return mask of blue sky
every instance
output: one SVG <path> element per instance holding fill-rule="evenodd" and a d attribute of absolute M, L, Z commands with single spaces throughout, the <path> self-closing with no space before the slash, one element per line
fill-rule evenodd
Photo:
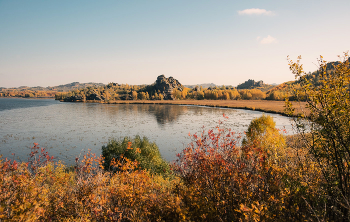
<path fill-rule="evenodd" d="M 262 80 L 267 83 L 280 83 L 294 79 L 288 68 L 287 56 L 294 60 L 300 54 L 306 71 L 314 71 L 317 67 L 317 58 L 322 54 L 327 61 L 337 60 L 337 56 L 350 49 L 349 37 L 350 1 L 298 0 L 283 1 L 279 0 L 264 1 L 204 0 L 149 0 L 102 1 L 78 0 L 22 1 L 0 0 L 0 87 L 37 86 L 52 86 L 74 82 L 110 82 L 134 84 L 152 84 L 158 75 L 172 76 L 184 84 L 214 83 L 220 85 L 237 85 L 249 79 Z"/>

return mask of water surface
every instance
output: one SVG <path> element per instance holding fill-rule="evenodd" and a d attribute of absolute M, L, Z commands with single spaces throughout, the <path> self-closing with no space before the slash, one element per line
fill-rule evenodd
<path fill-rule="evenodd" d="M 37 100 L 0 98 L 0 153 L 5 157 L 13 158 L 10 153 L 15 153 L 17 159 L 26 160 L 29 149 L 35 143 L 39 143 L 40 147 L 45 147 L 50 154 L 69 164 L 73 164 L 75 157 L 90 149 L 96 154 L 101 155 L 101 147 L 107 143 L 110 138 L 119 138 L 138 135 L 145 136 L 157 144 L 163 157 L 170 161 L 175 159 L 175 155 L 183 149 L 190 141 L 188 134 L 201 131 L 203 126 L 207 129 L 215 127 L 220 120 L 224 120 L 223 113 L 229 117 L 224 123 L 225 127 L 230 128 L 239 133 L 244 132 L 253 118 L 261 117 L 262 113 L 257 111 L 191 106 L 141 104 L 109 104 L 87 103 L 63 103 L 50 99 Z M 293 133 L 289 118 L 276 114 L 268 114 L 273 117 L 279 129 L 286 128 L 288 132 Z"/>

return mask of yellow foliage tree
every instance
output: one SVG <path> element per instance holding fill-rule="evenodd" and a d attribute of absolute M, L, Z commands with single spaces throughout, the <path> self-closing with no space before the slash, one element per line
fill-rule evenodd
<path fill-rule="evenodd" d="M 344 221 L 350 221 L 350 120 L 350 72 L 349 57 L 348 53 L 344 53 L 344 57 L 339 57 L 340 62 L 327 63 L 321 55 L 319 61 L 318 82 L 313 81 L 315 77 L 305 73 L 300 62 L 301 57 L 299 56 L 296 62 L 289 60 L 290 69 L 300 83 L 300 88 L 294 89 L 293 96 L 300 101 L 306 101 L 309 112 L 308 119 L 309 117 L 310 123 L 301 118 L 296 119 L 297 126 L 303 141 L 309 152 L 316 160 L 323 174 L 323 185 L 326 191 L 324 207 L 329 215 Z M 294 108 L 291 103 L 287 101 L 286 104 L 288 114 L 293 114 Z M 301 114 L 301 116 L 306 116 L 306 114 Z"/>

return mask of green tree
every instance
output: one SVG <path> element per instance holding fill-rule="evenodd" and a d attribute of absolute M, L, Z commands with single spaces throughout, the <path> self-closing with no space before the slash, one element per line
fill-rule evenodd
<path fill-rule="evenodd" d="M 110 165 L 113 158 L 117 160 L 123 156 L 132 161 L 137 160 L 141 169 L 149 170 L 151 173 L 155 173 L 165 175 L 171 175 L 170 165 L 162 158 L 158 147 L 155 143 L 151 143 L 146 137 L 134 136 L 136 137 L 132 139 L 126 136 L 123 140 L 117 140 L 113 139 L 109 140 L 107 145 L 102 147 L 102 155 L 105 161 L 104 166 L 105 169 L 110 170 Z"/>
<path fill-rule="evenodd" d="M 307 103 L 309 123 L 300 117 L 296 119 L 297 127 L 309 152 L 313 155 L 322 171 L 327 200 L 324 205 L 327 209 L 328 214 L 332 214 L 336 218 L 343 218 L 343 221 L 349 221 L 350 217 L 349 213 L 350 207 L 350 171 L 349 167 L 350 163 L 350 97 L 349 90 L 350 78 L 349 57 L 348 53 L 344 53 L 344 57 L 340 57 L 340 62 L 327 63 L 321 55 L 319 62 L 319 68 L 318 85 L 312 84 L 312 77 L 305 73 L 300 62 L 301 57 L 299 56 L 296 63 L 289 59 L 290 69 L 300 83 L 300 87 L 294 90 L 293 95 L 298 100 L 305 100 Z M 286 101 L 286 110 L 288 114 L 293 114 L 294 109 L 290 102 Z M 305 116 L 305 113 L 300 116 Z"/>

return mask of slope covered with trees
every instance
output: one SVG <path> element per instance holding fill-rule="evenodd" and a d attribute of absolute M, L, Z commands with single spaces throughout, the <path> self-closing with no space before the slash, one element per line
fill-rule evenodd
<path fill-rule="evenodd" d="M 321 76 L 324 72 L 328 75 L 333 75 L 335 71 L 336 73 L 336 67 L 342 62 L 338 61 L 333 62 L 329 62 L 319 61 L 323 64 L 322 65 L 319 69 L 313 72 L 304 73 L 302 77 L 303 78 L 298 78 L 294 81 L 291 81 L 283 83 L 274 87 L 266 92 L 266 99 L 271 100 L 285 100 L 286 97 L 287 99 L 291 101 L 299 99 L 306 100 L 306 98 L 304 95 L 303 99 L 299 94 L 299 98 L 295 98 L 295 90 L 302 94 L 305 93 L 301 91 L 302 87 L 302 84 L 307 80 L 309 85 L 310 84 L 317 87 L 321 85 Z M 348 61 L 350 61 L 349 58 Z"/>

